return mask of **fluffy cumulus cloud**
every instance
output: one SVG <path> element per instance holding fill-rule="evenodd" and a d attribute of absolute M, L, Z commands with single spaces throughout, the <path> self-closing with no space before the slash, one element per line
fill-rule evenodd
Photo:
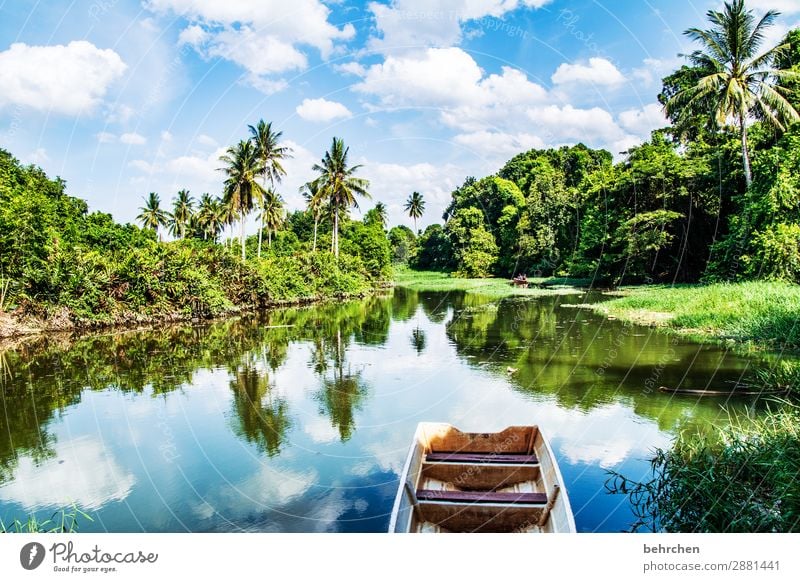
<path fill-rule="evenodd" d="M 553 84 L 575 84 L 588 83 L 596 85 L 609 86 L 619 85 L 625 82 L 625 76 L 618 70 L 614 64 L 603 58 L 596 57 L 589 59 L 588 63 L 564 63 L 560 65 L 552 77 Z"/>
<path fill-rule="evenodd" d="M 353 115 L 346 106 L 341 103 L 321 98 L 316 99 L 305 99 L 296 109 L 297 114 L 303 119 L 314 122 L 329 122 L 338 119 L 351 117 Z"/>
<path fill-rule="evenodd" d="M 417 108 L 435 113 L 444 126 L 456 130 L 455 142 L 488 158 L 497 158 L 527 147 L 547 147 L 579 142 L 596 147 L 606 147 L 616 154 L 641 141 L 642 126 L 655 122 L 652 107 L 635 119 L 633 112 L 625 116 L 626 126 L 609 111 L 600 107 L 582 108 L 563 103 L 563 99 L 531 80 L 520 70 L 504 66 L 499 73 L 486 74 L 469 54 L 459 48 L 445 49 L 430 48 L 421 53 L 387 57 L 383 62 L 364 69 L 361 73 L 361 81 L 353 85 L 353 90 L 374 99 L 368 106 L 388 108 Z"/>
<path fill-rule="evenodd" d="M 368 6 L 375 20 L 380 36 L 371 39 L 369 45 L 372 49 L 387 52 L 399 49 L 435 47 L 447 47 L 458 43 L 462 36 L 462 25 L 468 22 L 487 18 L 486 27 L 494 27 L 497 19 L 507 13 L 522 7 L 539 8 L 552 0 L 470 0 L 466 2 L 462 0 L 393 0 L 389 3 L 373 2 Z"/>
<path fill-rule="evenodd" d="M 180 33 L 180 42 L 192 46 L 207 58 L 219 57 L 235 63 L 246 71 L 246 77 L 253 86 L 267 93 L 275 92 L 286 87 L 286 82 L 269 76 L 305 69 L 308 65 L 307 47 L 315 48 L 324 59 L 334 51 L 336 43 L 352 38 L 356 32 L 351 24 L 339 27 L 329 22 L 330 9 L 320 0 L 295 0 L 291 2 L 280 0 L 262 0 L 258 2 L 247 0 L 229 0 L 225 2 L 214 0 L 148 0 L 145 6 L 157 13 L 171 12 L 190 20 L 191 24 Z"/>
<path fill-rule="evenodd" d="M 631 133 L 646 139 L 653 130 L 665 127 L 670 124 L 664 114 L 662 106 L 657 103 L 651 103 L 639 109 L 626 110 L 620 113 L 619 118 L 621 126 Z"/>
<path fill-rule="evenodd" d="M 777 10 L 782 13 L 786 14 L 795 13 L 800 13 L 800 3 L 796 0 L 748 0 L 747 4 L 748 8 L 763 12 L 770 10 Z"/>
<path fill-rule="evenodd" d="M 125 133 L 120 136 L 119 141 L 124 144 L 129 145 L 143 145 L 147 143 L 146 137 L 140 134 L 133 132 L 129 133 Z"/>
<path fill-rule="evenodd" d="M 112 84 L 123 75 L 127 67 L 118 54 L 110 49 L 101 49 L 86 41 L 74 41 L 66 45 L 32 46 L 22 43 L 12 44 L 9 49 L 0 53 L 0 106 L 18 105 L 36 110 L 68 115 L 75 115 L 92 112 L 102 101 Z"/>

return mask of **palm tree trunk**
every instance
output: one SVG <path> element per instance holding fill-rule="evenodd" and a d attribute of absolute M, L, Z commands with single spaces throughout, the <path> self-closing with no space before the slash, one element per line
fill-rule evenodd
<path fill-rule="evenodd" d="M 245 237 L 245 216 L 243 212 L 240 224 L 240 231 L 241 253 L 241 258 L 243 262 L 246 260 Z"/>
<path fill-rule="evenodd" d="M 262 241 L 264 223 L 264 211 L 262 207 L 261 218 L 261 222 L 259 230 L 258 245 L 258 251 L 257 255 L 259 259 L 261 257 Z"/>
<path fill-rule="evenodd" d="M 314 234 L 313 241 L 312 252 L 316 253 L 317 240 L 318 218 L 315 214 L 314 225 Z"/>
<path fill-rule="evenodd" d="M 268 239 L 268 248 L 271 248 L 271 236 L 272 232 L 271 228 L 269 228 L 267 229 Z"/>
<path fill-rule="evenodd" d="M 415 216 L 414 221 L 414 226 L 415 226 L 414 230 L 414 234 L 417 235 L 418 233 L 417 223 L 417 219 Z"/>
<path fill-rule="evenodd" d="M 749 189 L 752 184 L 752 176 L 751 167 L 748 144 L 748 136 L 745 115 L 740 115 L 740 121 L 742 132 L 742 146 L 743 164 L 747 188 Z"/>
<path fill-rule="evenodd" d="M 334 254 L 337 260 L 339 256 L 338 225 L 339 221 L 338 212 L 338 208 L 334 208 L 334 229 L 333 236 Z"/>

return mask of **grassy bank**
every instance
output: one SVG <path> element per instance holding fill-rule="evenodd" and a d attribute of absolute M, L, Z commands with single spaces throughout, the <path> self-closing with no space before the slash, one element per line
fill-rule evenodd
<path fill-rule="evenodd" d="M 680 532 L 737 533 L 800 532 L 800 498 L 797 494 L 797 482 L 800 477 L 800 409 L 790 405 L 784 405 L 759 419 L 736 419 L 728 428 L 712 429 L 706 434 L 681 434 L 670 450 L 658 450 L 652 462 L 653 473 L 651 481 L 633 482 L 616 473 L 609 485 L 610 492 L 628 495 L 639 521 L 635 526 L 653 531 Z"/>
<path fill-rule="evenodd" d="M 596 311 L 629 322 L 656 326 L 699 339 L 730 340 L 764 347 L 796 350 L 800 348 L 800 286 L 783 283 L 763 282 L 742 283 L 701 286 L 656 286 L 622 289 L 623 296 L 592 306 Z"/>
<path fill-rule="evenodd" d="M 427 271 L 417 271 L 405 268 L 396 268 L 394 280 L 397 286 L 412 289 L 418 291 L 434 291 L 447 292 L 460 291 L 494 297 L 519 296 L 534 296 L 551 295 L 557 293 L 572 294 L 581 292 L 579 288 L 585 281 L 549 278 L 529 279 L 532 287 L 525 289 L 512 286 L 508 279 L 494 278 L 463 278 L 455 277 L 447 273 Z"/>

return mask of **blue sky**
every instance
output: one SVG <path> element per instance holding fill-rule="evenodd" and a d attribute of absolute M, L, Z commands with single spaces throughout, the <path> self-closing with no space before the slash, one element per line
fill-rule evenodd
<path fill-rule="evenodd" d="M 414 189 L 425 194 L 429 210 L 422 224 L 438 221 L 452 191 L 467 176 L 493 174 L 508 158 L 525 149 L 582 142 L 618 153 L 642 141 L 664 122 L 656 102 L 660 78 L 682 64 L 677 55 L 691 50 L 681 33 L 690 26 L 704 26 L 706 10 L 722 5 L 715 0 L 382 0 L 371 2 L 339 0 L 76 0 L 72 2 L 0 0 L 0 147 L 67 180 L 69 193 L 89 200 L 90 208 L 112 213 L 119 221 L 133 221 L 147 192 L 158 191 L 167 204 L 179 188 L 220 194 L 219 156 L 226 147 L 247 136 L 247 126 L 263 118 L 274 123 L 295 152 L 280 190 L 292 208 L 300 207 L 298 187 L 312 177 L 311 166 L 321 157 L 333 136 L 343 137 L 371 183 L 372 197 L 389 205 L 391 224 L 412 224 L 402 211 L 402 203 Z M 769 40 L 778 40 L 789 28 L 800 25 L 800 0 L 750 0 L 749 5 L 759 11 L 773 7 L 784 11 Z"/>

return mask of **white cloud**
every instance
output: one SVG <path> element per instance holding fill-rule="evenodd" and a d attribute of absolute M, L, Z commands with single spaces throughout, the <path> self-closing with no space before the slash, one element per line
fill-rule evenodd
<path fill-rule="evenodd" d="M 468 170 L 454 164 L 435 164 L 426 162 L 406 165 L 394 163 L 381 163 L 362 159 L 358 162 L 364 165 L 361 174 L 370 181 L 371 202 L 365 204 L 366 209 L 372 206 L 379 200 L 387 204 L 390 225 L 410 224 L 403 207 L 406 198 L 414 191 L 422 192 L 427 203 L 426 220 L 437 220 L 449 202 L 451 193 L 474 168 Z"/>
<path fill-rule="evenodd" d="M 96 134 L 96 137 L 99 143 L 113 143 L 116 141 L 117 137 L 115 134 L 108 132 L 103 131 Z"/>
<path fill-rule="evenodd" d="M 398 49 L 437 47 L 448 47 L 458 44 L 462 38 L 462 24 L 486 17 L 492 17 L 492 21 L 485 23 L 488 29 L 502 25 L 502 21 L 497 20 L 507 13 L 522 7 L 538 8 L 550 2 L 550 0 L 470 0 L 466 2 L 462 0 L 393 0 L 388 4 L 373 2 L 368 6 L 375 19 L 381 38 L 371 38 L 368 45 L 371 49 L 386 52 Z"/>
<path fill-rule="evenodd" d="M 314 122 L 329 122 L 341 118 L 349 118 L 353 114 L 341 103 L 327 100 L 323 98 L 317 99 L 305 99 L 296 109 L 297 114 L 303 119 Z"/>
<path fill-rule="evenodd" d="M 171 142 L 173 139 L 173 135 L 167 130 L 165 130 L 161 132 L 160 136 L 162 141 L 165 142 Z"/>
<path fill-rule="evenodd" d="M 38 110 L 68 115 L 77 115 L 91 112 L 103 99 L 112 83 L 123 75 L 127 67 L 118 54 L 110 49 L 103 50 L 86 41 L 72 41 L 68 45 L 32 46 L 22 43 L 12 44 L 9 49 L 0 53 L 0 108 L 9 105 L 18 105 Z"/>
<path fill-rule="evenodd" d="M 172 12 L 192 21 L 181 33 L 178 41 L 192 46 L 207 58 L 219 57 L 235 63 L 246 71 L 245 81 L 268 94 L 286 88 L 285 80 L 267 78 L 274 75 L 307 68 L 308 60 L 305 47 L 314 47 L 324 59 L 332 53 L 337 43 L 351 39 L 356 34 L 352 24 L 339 27 L 329 22 L 330 10 L 321 0 L 294 0 L 290 3 L 279 0 L 262 0 L 256 3 L 249 0 L 228 0 L 224 3 L 213 0 L 148 0 L 145 4 L 148 9 L 159 13 Z"/>
<path fill-rule="evenodd" d="M 125 124 L 130 121 L 135 113 L 135 110 L 131 107 L 124 104 L 115 104 L 109 107 L 105 115 L 105 119 L 107 123 L 116 123 Z"/>
<path fill-rule="evenodd" d="M 28 161 L 33 164 L 41 166 L 51 160 L 45 149 L 40 147 L 28 156 Z"/>
<path fill-rule="evenodd" d="M 661 105 L 657 103 L 653 103 L 645 106 L 639 109 L 633 109 L 624 111 L 619 114 L 620 125 L 628 131 L 644 139 L 648 139 L 651 132 L 656 129 L 666 127 L 669 123 L 665 116 Z"/>
<path fill-rule="evenodd" d="M 547 145 L 540 136 L 529 133 L 519 133 L 515 134 L 496 131 L 483 131 L 455 135 L 454 142 L 464 146 L 471 151 L 487 159 L 500 160 L 506 160 L 510 157 L 522 152 L 535 148 L 544 149 Z"/>
<path fill-rule="evenodd" d="M 468 53 L 456 47 L 445 49 L 430 49 L 414 55 L 389 56 L 382 62 L 366 69 L 361 82 L 354 85 L 353 90 L 376 98 L 378 105 L 389 109 L 404 107 L 433 111 L 444 125 L 459 132 L 454 139 L 459 144 L 474 148 L 487 157 L 493 157 L 492 152 L 512 152 L 513 147 L 552 147 L 580 141 L 592 147 L 606 147 L 616 154 L 623 150 L 616 148 L 632 143 L 637 137 L 620 125 L 610 111 L 599 107 L 579 108 L 564 101 L 563 97 L 533 82 L 520 70 L 504 66 L 499 73 L 486 75 Z"/>
<path fill-rule="evenodd" d="M 124 144 L 131 145 L 143 145 L 147 143 L 146 137 L 140 134 L 133 132 L 129 133 L 125 133 L 120 136 L 119 141 Z"/>
<path fill-rule="evenodd" d="M 773 9 L 786 14 L 800 12 L 800 3 L 796 0 L 748 0 L 747 5 L 748 8 L 763 12 Z"/>
<path fill-rule="evenodd" d="M 333 66 L 334 70 L 343 73 L 363 77 L 366 73 L 366 68 L 358 62 L 353 61 Z"/>
<path fill-rule="evenodd" d="M 88 436 L 57 444 L 55 457 L 38 463 L 27 457 L 20 457 L 15 480 L 0 488 L 0 501 L 21 503 L 25 508 L 54 507 L 63 507 L 75 504 L 85 510 L 96 510 L 108 502 L 124 500 L 130 493 L 135 482 L 135 477 L 120 466 L 103 444 Z"/>
<path fill-rule="evenodd" d="M 194 140 L 198 144 L 216 148 L 219 144 L 214 138 L 206 134 L 201 134 Z"/>
<path fill-rule="evenodd" d="M 597 57 L 589 58 L 588 64 L 575 63 L 577 64 L 565 63 L 561 64 L 553 75 L 552 80 L 554 84 L 587 83 L 591 83 L 597 85 L 610 86 L 622 84 L 626 81 L 624 75 L 617 69 L 615 65 L 606 59 Z"/>

